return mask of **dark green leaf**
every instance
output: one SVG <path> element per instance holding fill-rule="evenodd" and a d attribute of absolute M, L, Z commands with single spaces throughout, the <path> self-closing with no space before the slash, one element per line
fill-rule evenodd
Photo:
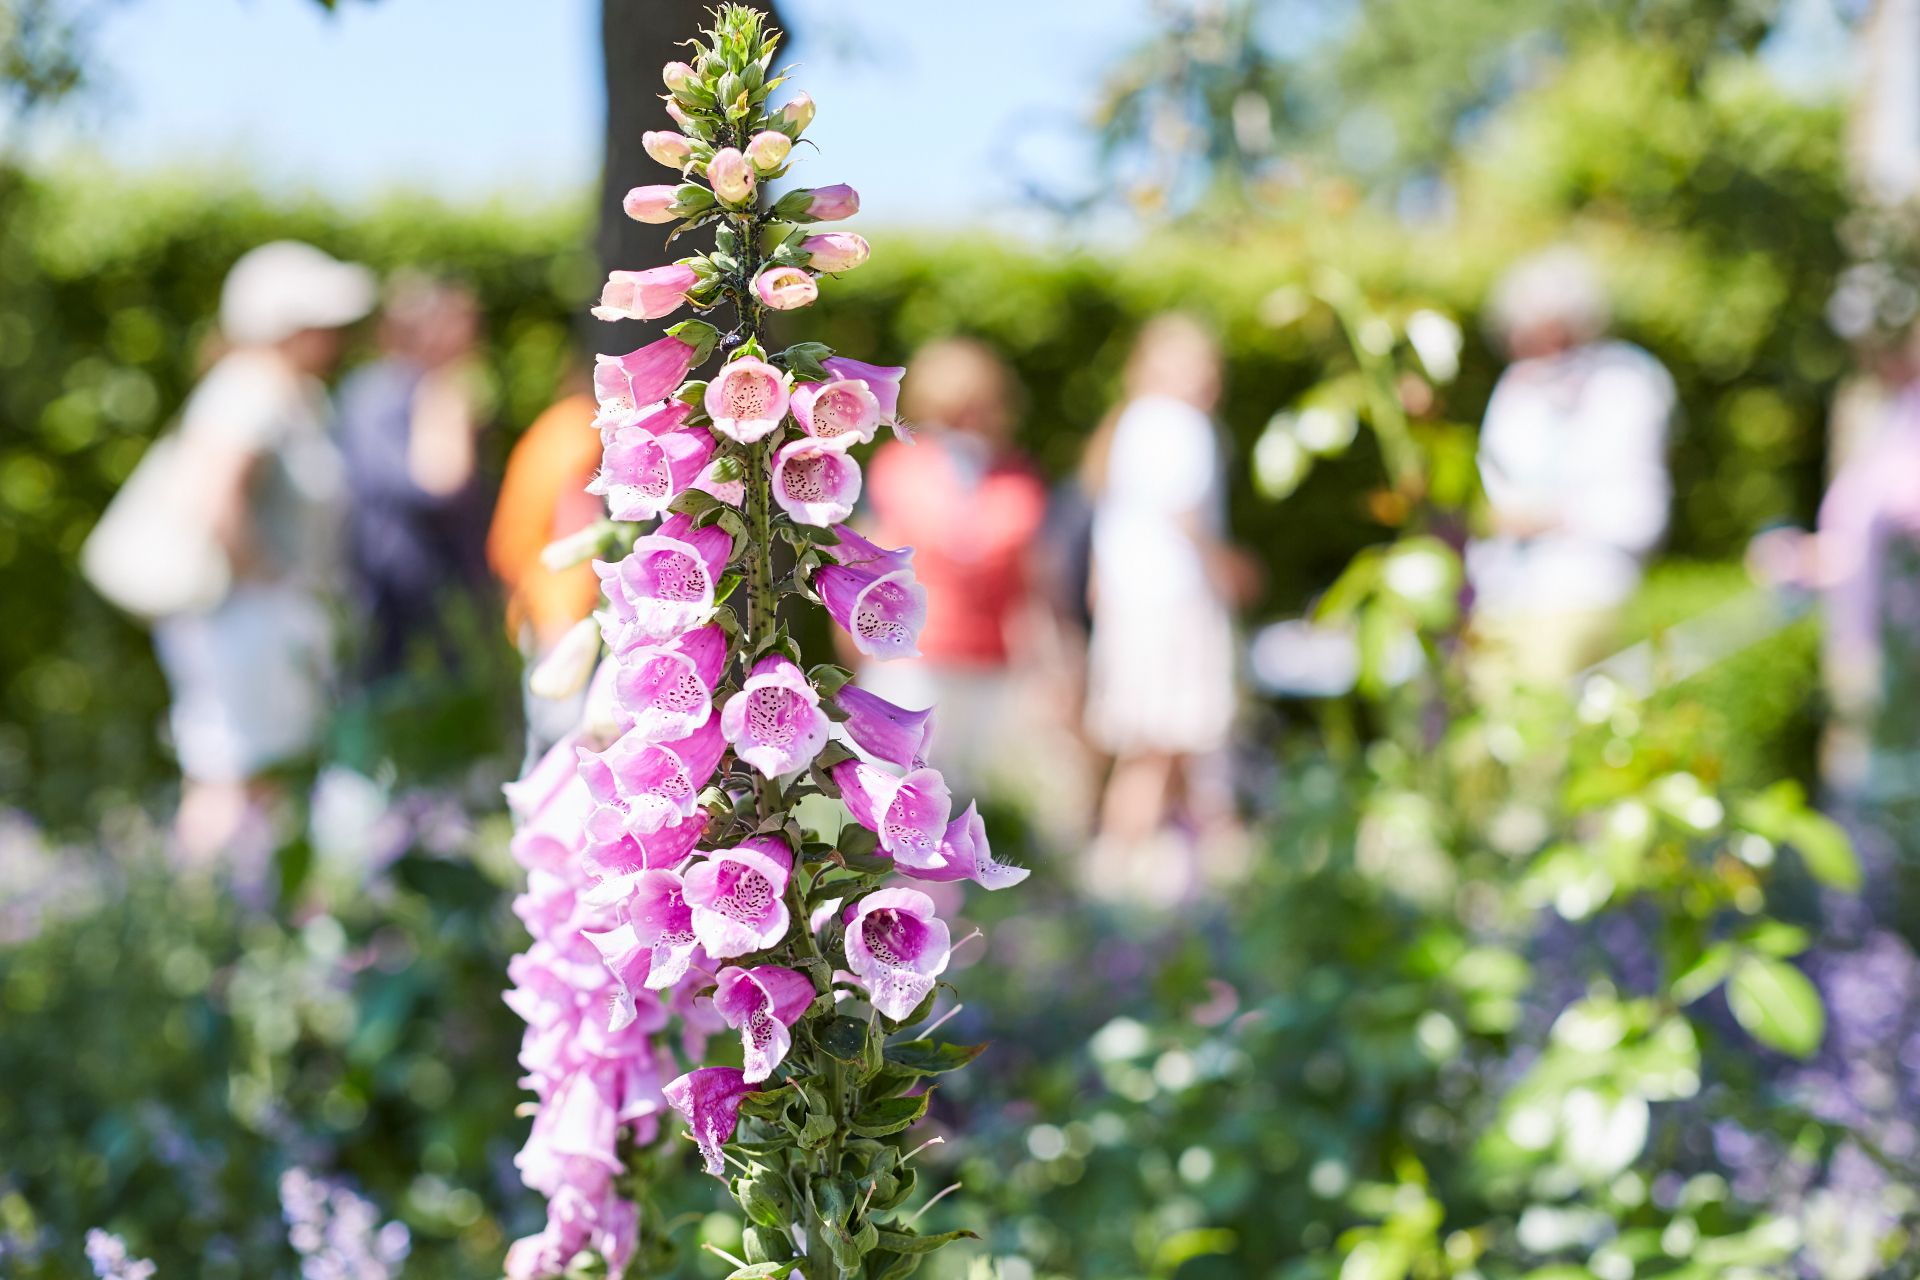
<path fill-rule="evenodd" d="M 853 1132 L 862 1136 L 879 1137 L 899 1132 L 909 1127 L 924 1116 L 932 1095 L 931 1090 L 918 1096 L 885 1099 L 871 1104 L 853 1119 L 850 1126 Z"/>
<path fill-rule="evenodd" d="M 921 1075 L 935 1075 L 960 1069 L 984 1053 L 988 1046 L 984 1044 L 968 1046 L 919 1040 L 913 1040 L 888 1045 L 885 1050 L 885 1061 L 893 1068 Z"/>
<path fill-rule="evenodd" d="M 819 1041 L 823 1050 L 838 1060 L 849 1063 L 859 1061 L 865 1051 L 868 1037 L 868 1028 L 866 1024 L 852 1017 L 843 1015 L 833 1018 L 819 1035 Z"/>
<path fill-rule="evenodd" d="M 880 1227 L 879 1232 L 879 1247 L 888 1251 L 901 1254 L 930 1253 L 952 1242 L 963 1239 L 979 1239 L 978 1235 L 970 1230 L 954 1230 L 936 1234 L 922 1235 L 903 1227 L 896 1228 Z"/>

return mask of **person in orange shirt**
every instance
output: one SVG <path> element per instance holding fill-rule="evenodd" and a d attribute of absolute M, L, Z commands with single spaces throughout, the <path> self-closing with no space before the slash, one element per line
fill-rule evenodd
<path fill-rule="evenodd" d="M 917 708 L 938 704 L 932 761 L 947 774 L 957 793 L 975 790 L 1005 769 L 1004 749 L 1024 732 L 1013 689 L 1032 655 L 1036 617 L 1034 557 L 1048 498 L 1040 474 L 1012 445 L 1016 391 L 1010 372 L 993 350 L 973 339 L 954 338 L 934 342 L 915 355 L 903 384 L 904 410 L 917 435 L 913 443 L 890 442 L 875 452 L 864 485 L 873 538 L 885 546 L 913 546 L 915 574 L 927 590 L 927 619 L 919 639 L 921 659 L 877 664 L 860 676 L 863 684 L 902 705 Z"/>
<path fill-rule="evenodd" d="M 543 565 L 541 553 L 548 544 L 588 527 L 604 515 L 602 500 L 584 491 L 600 465 L 601 439 L 591 426 L 597 407 L 581 372 L 571 371 L 565 394 L 535 420 L 511 451 L 486 542 L 488 562 L 507 594 L 507 626 L 532 670 L 574 623 L 591 613 L 599 597 L 600 585 L 588 562 L 557 571 Z M 529 695 L 525 698 L 529 751 L 536 755 L 570 729 L 580 716 L 579 699 L 558 702 Z"/>

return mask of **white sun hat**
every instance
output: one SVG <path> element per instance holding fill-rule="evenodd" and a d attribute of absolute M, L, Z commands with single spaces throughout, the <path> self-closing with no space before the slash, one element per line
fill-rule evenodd
<path fill-rule="evenodd" d="M 371 312 L 379 295 L 376 277 L 367 267 L 339 261 L 311 245 L 295 241 L 276 241 L 253 248 L 237 260 L 227 275 L 221 293 L 220 326 L 229 341 L 239 345 L 264 345 L 279 342 L 303 330 L 339 328 L 361 319 Z"/>

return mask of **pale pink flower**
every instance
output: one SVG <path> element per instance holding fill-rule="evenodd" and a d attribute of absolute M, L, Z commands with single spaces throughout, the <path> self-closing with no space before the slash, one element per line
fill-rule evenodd
<path fill-rule="evenodd" d="M 727 959 L 771 948 L 784 939 L 790 920 L 784 897 L 791 873 L 792 853 L 782 841 L 765 836 L 750 838 L 738 847 L 711 852 L 683 872 L 685 900 L 692 909 L 692 927 L 700 943 L 713 959 Z"/>
<path fill-rule="evenodd" d="M 630 554 L 616 563 L 592 562 L 609 600 L 600 616 L 603 638 L 616 656 L 640 646 L 669 640 L 713 619 L 715 586 L 732 550 L 732 537 L 714 525 L 693 529 L 689 518 L 678 513 L 665 519 L 654 532 L 636 539 Z"/>
<path fill-rule="evenodd" d="M 696 73 L 693 67 L 686 62 L 677 60 L 666 63 L 662 69 L 663 83 L 670 93 L 677 93 L 695 82 Z"/>
<path fill-rule="evenodd" d="M 767 308 L 781 311 L 798 309 L 812 304 L 818 298 L 818 288 L 813 278 L 807 271 L 791 266 L 775 266 L 763 270 L 754 278 L 752 287 L 756 295 Z"/>
<path fill-rule="evenodd" d="M 774 458 L 772 479 L 773 495 L 783 510 L 797 523 L 826 528 L 848 519 L 859 496 L 862 482 L 860 467 L 846 450 L 854 438 L 843 436 L 838 441 L 803 437 L 783 445 Z"/>
<path fill-rule="evenodd" d="M 704 405 L 715 429 L 728 438 L 743 444 L 755 442 L 776 430 L 788 408 L 790 377 L 770 364 L 752 357 L 741 357 L 726 364 L 708 385 L 704 398 Z"/>
<path fill-rule="evenodd" d="M 725 743 L 719 725 L 711 720 L 683 738 L 658 743 L 629 730 L 601 752 L 579 751 L 580 775 L 597 802 L 625 812 L 627 830 L 640 837 L 695 818 L 698 796 L 717 768 Z"/>
<path fill-rule="evenodd" d="M 787 162 L 792 148 L 792 140 L 784 133 L 774 130 L 764 130 L 755 134 L 749 141 L 745 150 L 746 157 L 759 174 L 772 174 Z"/>
<path fill-rule="evenodd" d="M 846 437 L 866 444 L 873 439 L 881 420 L 879 403 L 865 382 L 856 379 L 836 378 L 828 382 L 803 383 L 793 387 L 790 397 L 790 409 L 795 419 L 808 434 L 822 440 L 831 440 Z"/>
<path fill-rule="evenodd" d="M 616 710 L 624 720 L 623 729 L 662 741 L 683 737 L 705 724 L 712 714 L 713 691 L 728 662 L 728 643 L 725 632 L 715 624 L 692 630 L 664 644 L 633 649 L 621 656 L 615 679 Z"/>
<path fill-rule="evenodd" d="M 698 345 L 674 336 L 666 336 L 621 356 L 597 355 L 594 376 L 595 390 L 602 412 L 608 414 L 632 413 L 639 405 L 665 400 L 680 384 L 700 353 Z"/>
<path fill-rule="evenodd" d="M 742 205 L 753 196 L 756 184 L 753 168 L 739 149 L 727 146 L 719 150 L 707 163 L 705 172 L 709 183 L 720 200 L 730 205 Z"/>
<path fill-rule="evenodd" d="M 991 891 L 1013 886 L 1027 879 L 1031 870 L 999 862 L 993 856 L 987 840 L 985 824 L 972 803 L 964 812 L 949 823 L 931 860 L 923 864 L 897 860 L 898 869 L 907 876 L 926 881 L 944 882 L 970 880 Z"/>
<path fill-rule="evenodd" d="M 777 200 L 773 212 L 777 218 L 800 223 L 843 220 L 859 212 L 860 203 L 857 191 L 846 183 L 824 187 L 791 191 Z"/>
<path fill-rule="evenodd" d="M 849 682 L 834 697 L 846 717 L 842 725 L 847 735 L 860 750 L 879 760 L 907 770 L 923 767 L 932 735 L 932 710 L 910 711 Z"/>
<path fill-rule="evenodd" d="M 816 994 L 811 980 L 794 969 L 763 964 L 750 969 L 728 966 L 717 973 L 714 1006 L 729 1026 L 742 1032 L 744 1079 L 749 1085 L 767 1080 L 792 1046 L 788 1029 L 800 1019 L 813 1002 Z"/>
<path fill-rule="evenodd" d="M 630 189 L 623 198 L 622 207 L 627 216 L 642 223 L 661 224 L 673 221 L 679 216 L 675 211 L 677 196 L 674 185 L 646 185 Z"/>
<path fill-rule="evenodd" d="M 848 760 L 834 766 L 831 773 L 854 820 L 878 835 L 880 847 L 902 865 L 933 866 L 951 814 L 951 795 L 943 778 L 937 771 L 921 766 L 899 776 L 861 760 Z"/>
<path fill-rule="evenodd" d="M 799 92 L 783 106 L 775 117 L 775 123 L 787 134 L 796 137 L 808 126 L 814 117 L 816 109 L 814 102 L 806 92 Z"/>
<path fill-rule="evenodd" d="M 645 131 L 642 136 L 643 147 L 650 157 L 664 166 L 683 171 L 691 157 L 691 142 L 683 135 L 673 131 Z"/>
<path fill-rule="evenodd" d="M 902 888 L 877 890 L 846 909 L 845 951 L 850 969 L 866 988 L 873 1008 L 897 1022 L 905 1019 L 933 989 L 937 978 L 946 968 L 950 957 L 950 935 L 947 926 L 935 916 L 934 901 L 921 891 Z"/>
<path fill-rule="evenodd" d="M 819 566 L 813 577 L 813 586 L 835 622 L 848 632 L 857 650 L 868 657 L 883 660 L 918 657 L 917 639 L 926 619 L 927 594 L 909 569 L 879 573 L 837 564 Z"/>
<path fill-rule="evenodd" d="M 729 698 L 721 712 L 721 731 L 739 759 L 768 777 L 777 777 L 804 769 L 827 742 L 831 723 L 819 706 L 819 695 L 798 665 L 781 655 L 768 655 L 755 665 L 738 693 Z"/>
<path fill-rule="evenodd" d="M 695 121 L 681 105 L 675 100 L 670 99 L 663 105 L 666 112 L 682 130 L 693 132 L 696 128 Z"/>
<path fill-rule="evenodd" d="M 800 244 L 801 251 L 810 255 L 808 265 L 815 271 L 826 273 L 842 272 L 854 269 L 864 264 L 870 255 L 870 245 L 864 237 L 850 232 L 832 232 L 807 236 Z"/>
<path fill-rule="evenodd" d="M 903 439 L 907 438 L 898 418 L 898 404 L 900 383 L 907 369 L 901 366 L 879 366 L 835 355 L 822 361 L 823 367 L 836 378 L 851 379 L 863 383 L 873 394 L 879 409 L 881 422 L 893 428 L 896 435 Z"/>
<path fill-rule="evenodd" d="M 691 266 L 671 264 L 642 271 L 613 271 L 603 289 L 600 304 L 592 309 L 592 315 L 603 320 L 637 319 L 648 320 L 664 317 L 685 304 L 687 293 L 699 280 Z"/>
<path fill-rule="evenodd" d="M 667 1102 L 686 1119 L 702 1156 L 706 1172 L 715 1177 L 723 1177 L 725 1166 L 720 1150 L 731 1138 L 737 1125 L 741 1103 L 752 1090 L 740 1068 L 706 1067 L 691 1071 L 668 1083 L 664 1090 Z"/>
<path fill-rule="evenodd" d="M 610 517 L 623 521 L 643 521 L 659 517 L 679 494 L 690 488 L 711 460 L 717 446 L 706 427 L 682 428 L 693 407 L 676 399 L 603 428 L 603 465 L 586 491 L 606 498 Z"/>

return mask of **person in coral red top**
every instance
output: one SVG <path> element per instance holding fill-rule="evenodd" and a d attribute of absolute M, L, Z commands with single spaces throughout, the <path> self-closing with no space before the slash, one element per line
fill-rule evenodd
<path fill-rule="evenodd" d="M 885 546 L 912 546 L 916 576 L 928 591 L 927 618 L 919 639 L 921 659 L 875 665 L 861 681 L 892 700 L 913 707 L 940 705 L 932 756 L 942 769 L 977 786 L 996 772 L 1009 736 L 1021 732 L 1011 689 L 1027 659 L 1036 615 L 1033 559 L 1048 501 L 1041 476 L 1011 444 L 1016 389 L 1002 360 L 981 342 L 957 338 L 935 342 L 916 355 L 903 385 L 905 415 L 917 433 L 913 443 L 892 442 L 875 453 L 864 485 L 871 537 Z"/>

